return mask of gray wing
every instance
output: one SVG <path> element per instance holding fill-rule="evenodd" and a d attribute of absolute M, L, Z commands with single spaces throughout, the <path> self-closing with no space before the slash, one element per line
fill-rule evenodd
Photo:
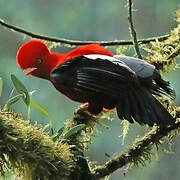
<path fill-rule="evenodd" d="M 143 60 L 140 60 L 142 59 L 132 57 L 119 55 L 115 55 L 114 58 L 123 62 L 131 69 L 136 73 L 136 75 L 142 78 L 145 78 L 153 76 L 154 70 L 155 70 L 155 66 L 148 63 Z"/>

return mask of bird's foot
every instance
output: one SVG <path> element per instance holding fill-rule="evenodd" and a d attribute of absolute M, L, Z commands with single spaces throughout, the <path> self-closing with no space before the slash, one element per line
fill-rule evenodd
<path fill-rule="evenodd" d="M 75 111 L 75 114 L 81 114 L 83 112 L 87 112 L 88 110 L 88 103 L 86 103 L 82 105 Z"/>

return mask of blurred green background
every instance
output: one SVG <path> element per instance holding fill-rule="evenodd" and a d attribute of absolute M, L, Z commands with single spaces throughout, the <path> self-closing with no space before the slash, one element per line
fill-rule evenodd
<path fill-rule="evenodd" d="M 16 1 L 12 0 L 0 0 L 0 18 L 8 22 L 26 29 L 33 32 L 51 36 L 62 37 L 70 39 L 87 40 L 103 40 L 130 39 L 128 27 L 126 0 L 51 0 L 28 0 L 30 1 L 20 0 Z M 32 108 L 31 113 L 32 121 L 45 125 L 51 121 L 53 127 L 56 131 L 63 126 L 64 121 L 72 116 L 74 111 L 80 104 L 73 102 L 61 94 L 57 92 L 53 86 L 47 81 L 31 77 L 24 77 L 24 73 L 19 69 L 16 63 L 16 53 L 18 49 L 22 44 L 30 39 L 19 34 L 8 30 L 0 25 L 0 77 L 2 77 L 4 82 L 3 95 L 0 100 L 0 105 L 4 104 L 10 96 L 13 86 L 10 79 L 10 74 L 13 73 L 25 84 L 29 91 L 36 90 L 36 92 L 33 96 L 33 100 L 35 100 L 44 106 L 50 112 L 50 118 L 46 117 L 36 110 Z M 178 8 L 179 0 L 154 0 L 148 1 L 138 0 L 134 0 L 134 8 L 138 10 L 134 14 L 134 20 L 138 38 L 146 38 L 148 37 L 162 35 L 169 31 L 176 26 L 175 18 L 173 14 Z M 101 164 L 108 160 L 105 153 L 111 156 L 118 152 L 123 151 L 136 137 L 144 134 L 145 128 L 135 124 L 131 127 L 123 146 L 121 136 L 122 132 L 122 124 L 117 118 L 116 113 L 113 114 L 114 119 L 112 122 L 104 121 L 111 128 L 108 130 L 98 126 L 98 135 L 93 139 L 92 144 L 86 154 L 90 160 L 97 161 Z M 125 178 L 123 175 L 124 169 L 115 172 L 110 179 L 113 180 L 123 179 L 130 180 L 170 180 L 176 180 L 180 179 L 180 141 L 176 138 L 172 145 L 172 150 L 175 154 L 165 154 L 160 151 L 158 155 L 160 160 L 155 160 L 157 157 L 156 150 L 152 162 L 145 167 L 132 169 L 127 172 Z M 176 104 L 180 105 L 180 87 L 179 80 L 180 74 L 178 69 L 176 71 L 165 76 L 165 79 L 170 80 L 177 94 Z M 25 119 L 27 116 L 27 110 L 22 101 L 13 106 L 14 111 L 23 114 Z M 51 50 L 57 52 L 67 52 L 72 49 L 65 47 L 60 47 Z M 6 179 L 14 179 L 14 177 L 7 175 Z"/>

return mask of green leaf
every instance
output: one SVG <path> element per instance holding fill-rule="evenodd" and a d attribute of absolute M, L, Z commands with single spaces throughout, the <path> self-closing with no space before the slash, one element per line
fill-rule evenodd
<path fill-rule="evenodd" d="M 109 158 L 111 158 L 111 156 L 107 153 L 105 153 L 105 156 Z"/>
<path fill-rule="evenodd" d="M 30 97 L 28 92 L 25 86 L 24 85 L 15 75 L 11 74 L 11 79 L 16 89 L 19 94 L 25 94 L 25 96 L 23 96 L 23 99 L 26 105 L 29 106 L 30 104 Z"/>
<path fill-rule="evenodd" d="M 61 135 L 63 132 L 65 128 L 66 127 L 62 127 L 58 130 L 57 134 L 58 132 L 58 136 L 62 136 Z"/>
<path fill-rule="evenodd" d="M 63 127 L 59 129 L 57 133 L 52 136 L 52 138 L 53 142 L 57 141 L 62 134 L 65 128 Z"/>
<path fill-rule="evenodd" d="M 66 139 L 75 134 L 82 130 L 85 126 L 85 124 L 80 124 L 72 128 L 68 131 L 65 133 L 63 137 L 65 138 L 63 139 Z"/>
<path fill-rule="evenodd" d="M 1 97 L 3 85 L 3 81 L 1 77 L 0 79 L 0 97 Z"/>
<path fill-rule="evenodd" d="M 23 94 L 19 94 L 19 95 L 13 97 L 9 99 L 6 103 L 4 107 L 5 110 L 8 110 L 11 105 L 12 105 L 22 98 L 23 98 Z"/>
<path fill-rule="evenodd" d="M 42 106 L 36 102 L 31 100 L 30 101 L 31 105 L 35 108 L 42 113 L 47 116 L 49 116 L 49 114 L 47 110 Z"/>

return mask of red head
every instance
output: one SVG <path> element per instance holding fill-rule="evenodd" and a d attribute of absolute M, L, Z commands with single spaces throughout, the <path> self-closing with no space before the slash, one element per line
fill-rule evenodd
<path fill-rule="evenodd" d="M 30 75 L 28 74 L 42 78 L 49 79 L 49 75 L 51 70 L 54 68 L 57 63 L 57 57 L 55 57 L 55 54 L 50 52 L 46 44 L 38 40 L 32 40 L 22 45 L 19 50 L 17 54 L 17 62 L 19 66 L 22 70 L 28 70 L 28 69 L 32 70 L 31 72 L 24 74 L 26 75 Z M 61 56 L 60 54 L 59 57 Z"/>
<path fill-rule="evenodd" d="M 113 56 L 113 54 L 108 51 L 109 50 L 103 48 L 98 44 L 93 44 L 82 46 L 66 54 L 61 54 L 51 53 L 46 44 L 38 40 L 33 40 L 28 42 L 21 46 L 17 54 L 17 62 L 19 66 L 22 70 L 32 70 L 31 72 L 24 74 L 27 75 L 32 75 L 40 78 L 49 79 L 50 81 L 50 72 L 58 65 L 64 62 L 65 61 L 77 56 L 92 54 L 101 54 L 109 56 Z"/>

